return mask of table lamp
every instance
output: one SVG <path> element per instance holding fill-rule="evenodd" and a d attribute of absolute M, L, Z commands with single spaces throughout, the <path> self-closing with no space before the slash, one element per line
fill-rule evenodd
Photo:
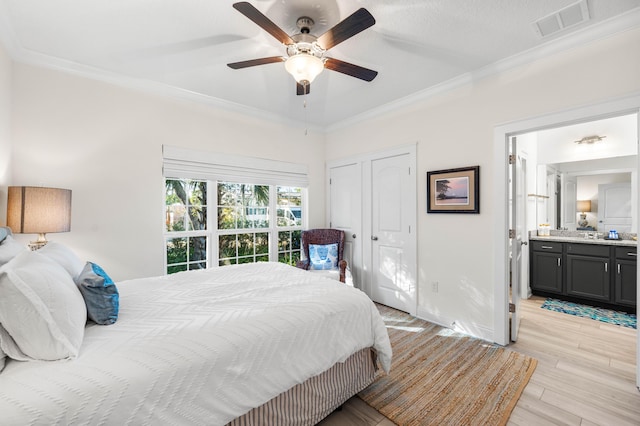
<path fill-rule="evenodd" d="M 580 220 L 578 221 L 578 225 L 582 228 L 584 228 L 588 226 L 588 222 L 586 219 L 586 212 L 591 212 L 591 200 L 578 200 L 577 203 L 577 210 L 581 212 L 580 215 Z"/>
<path fill-rule="evenodd" d="M 29 244 L 30 250 L 36 250 L 47 244 L 46 233 L 70 232 L 71 210 L 71 190 L 66 189 L 24 186 L 10 186 L 8 190 L 7 211 L 7 224 L 14 233 L 39 234 L 38 239 Z"/>

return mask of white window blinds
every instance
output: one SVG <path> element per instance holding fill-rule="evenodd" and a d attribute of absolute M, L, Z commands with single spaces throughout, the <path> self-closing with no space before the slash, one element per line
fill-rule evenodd
<path fill-rule="evenodd" d="M 189 149 L 166 145 L 163 145 L 163 174 L 164 178 L 189 179 L 196 179 L 231 182 L 259 184 L 282 185 L 304 187 L 308 187 L 308 167 L 304 164 L 291 163 L 275 160 Z"/>

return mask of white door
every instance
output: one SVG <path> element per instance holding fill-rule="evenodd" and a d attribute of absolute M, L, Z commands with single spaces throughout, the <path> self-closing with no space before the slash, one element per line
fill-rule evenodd
<path fill-rule="evenodd" d="M 598 232 L 608 233 L 610 230 L 614 229 L 619 232 L 631 232 L 632 215 L 631 196 L 631 183 L 616 183 L 614 184 L 604 184 L 598 185 Z"/>
<path fill-rule="evenodd" d="M 561 226 L 569 230 L 575 231 L 577 228 L 577 214 L 576 210 L 577 196 L 577 178 L 574 176 L 570 176 L 565 173 L 561 174 L 561 181 L 562 189 L 560 197 L 561 197 L 562 209 Z"/>
<path fill-rule="evenodd" d="M 411 166 L 411 155 L 404 154 L 371 160 L 371 285 L 372 300 L 415 315 L 417 309 L 416 278 L 416 179 Z"/>
<path fill-rule="evenodd" d="M 529 258 L 523 255 L 523 246 L 528 244 L 528 239 L 525 234 L 526 212 L 525 183 L 526 185 L 526 161 L 519 152 L 510 166 L 510 202 L 509 229 L 513 231 L 513 235 L 509 242 L 510 251 L 511 269 L 510 277 L 511 281 L 510 312 L 511 310 L 510 335 L 511 341 L 517 341 L 520 317 L 520 300 L 523 293 L 522 287 L 526 285 L 525 272 L 527 269 L 524 264 Z M 512 137 L 510 147 L 511 153 L 518 152 L 516 144 L 516 138 Z"/>
<path fill-rule="evenodd" d="M 361 288 L 360 283 L 362 259 L 361 231 L 362 217 L 362 195 L 361 172 L 361 163 L 354 163 L 330 168 L 329 173 L 330 201 L 329 224 L 331 228 L 339 229 L 345 231 L 345 243 L 344 256 L 353 279 L 354 286 Z"/>

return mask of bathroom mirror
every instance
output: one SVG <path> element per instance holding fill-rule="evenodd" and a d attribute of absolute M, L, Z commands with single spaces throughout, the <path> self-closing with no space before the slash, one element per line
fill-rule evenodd
<path fill-rule="evenodd" d="M 530 206 L 529 211 L 534 220 L 528 220 L 529 229 L 534 230 L 540 223 L 549 223 L 552 229 L 580 230 L 592 228 L 602 233 L 611 226 L 626 226 L 626 232 L 637 232 L 637 161 L 638 149 L 636 144 L 638 123 L 637 113 L 621 116 L 535 132 L 518 138 L 524 143 L 530 162 L 535 161 L 535 177 L 529 181 L 528 200 Z M 615 188 L 628 196 L 606 197 L 627 201 L 614 209 L 618 212 L 630 216 L 628 223 L 612 225 L 608 219 L 603 217 L 603 201 L 599 192 L 608 189 L 607 185 L 620 185 L 622 189 Z M 591 202 L 590 211 L 581 212 L 576 209 L 578 200 Z M 585 216 L 586 226 L 581 226 L 581 213 Z"/>

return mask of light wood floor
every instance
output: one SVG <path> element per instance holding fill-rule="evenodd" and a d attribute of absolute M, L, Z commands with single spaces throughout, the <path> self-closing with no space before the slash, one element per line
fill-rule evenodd
<path fill-rule="evenodd" d="M 636 330 L 612 325 L 601 322 L 540 309 L 543 298 L 534 297 L 521 302 L 521 323 L 518 342 L 510 346 L 514 350 L 533 356 L 538 360 L 538 366 L 512 413 L 508 426 L 536 425 L 571 425 L 582 426 L 605 425 L 640 425 L 640 393 L 635 385 Z M 394 424 L 357 397 L 352 397 L 344 406 L 321 422 L 322 426 L 376 425 L 383 426 Z"/>

